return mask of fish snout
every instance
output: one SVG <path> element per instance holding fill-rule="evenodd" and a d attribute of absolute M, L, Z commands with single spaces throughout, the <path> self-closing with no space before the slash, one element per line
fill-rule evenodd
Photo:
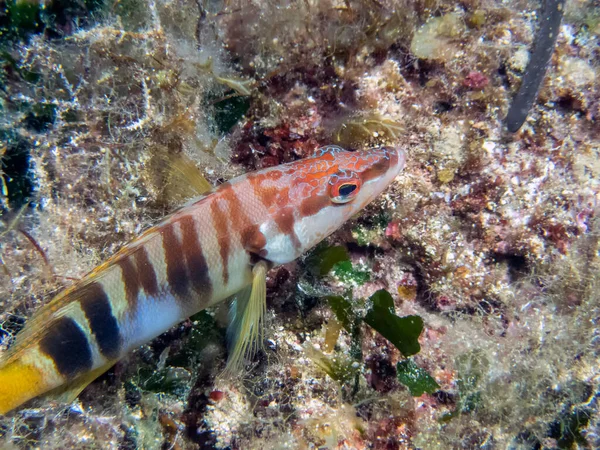
<path fill-rule="evenodd" d="M 387 154 L 390 160 L 390 164 L 389 169 L 390 175 L 393 175 L 393 179 L 402 171 L 405 166 L 406 162 L 406 152 L 401 148 L 397 146 L 387 146 L 383 148 Z"/>

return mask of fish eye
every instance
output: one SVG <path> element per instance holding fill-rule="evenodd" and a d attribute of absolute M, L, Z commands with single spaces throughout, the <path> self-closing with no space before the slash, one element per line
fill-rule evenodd
<path fill-rule="evenodd" d="M 359 192 L 361 185 L 360 179 L 354 174 L 347 175 L 345 174 L 336 175 L 329 181 L 329 196 L 332 202 L 339 204 L 347 203 L 353 200 Z"/>
<path fill-rule="evenodd" d="M 348 196 L 354 192 L 357 188 L 358 187 L 356 184 L 350 183 L 345 183 L 339 187 L 339 195 L 344 197 Z"/>

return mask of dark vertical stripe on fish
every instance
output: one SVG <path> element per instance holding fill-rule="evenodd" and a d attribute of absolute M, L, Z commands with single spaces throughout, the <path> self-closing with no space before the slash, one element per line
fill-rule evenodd
<path fill-rule="evenodd" d="M 229 227 L 227 214 L 221 210 L 218 200 L 213 200 L 210 205 L 214 229 L 218 237 L 219 251 L 222 264 L 222 274 L 223 284 L 227 286 L 229 279 L 229 273 L 228 262 L 230 251 L 230 245 L 231 235 L 229 231 Z"/>
<path fill-rule="evenodd" d="M 267 209 L 273 206 L 277 200 L 280 189 L 279 187 L 267 185 L 266 181 L 270 181 L 266 175 L 248 174 L 247 179 L 252 187 L 255 195 L 262 203 Z"/>
<path fill-rule="evenodd" d="M 212 284 L 209 273 L 209 269 L 205 258 L 199 243 L 199 237 L 196 231 L 194 216 L 188 215 L 181 218 L 180 222 L 180 226 L 182 237 L 183 252 L 187 266 L 188 271 L 194 288 L 197 293 L 201 294 L 202 298 L 208 298 L 212 297 Z"/>
<path fill-rule="evenodd" d="M 301 249 L 301 243 L 298 236 L 295 231 L 294 226 L 295 222 L 294 211 L 292 208 L 281 208 L 276 214 L 274 218 L 275 222 L 282 233 L 290 237 L 293 244 L 296 249 Z"/>
<path fill-rule="evenodd" d="M 135 266 L 130 256 L 125 256 L 116 262 L 117 266 L 121 269 L 122 280 L 125 290 L 127 302 L 131 311 L 136 311 L 140 287 L 138 279 L 138 274 Z"/>
<path fill-rule="evenodd" d="M 153 265 L 148 256 L 146 249 L 142 246 L 134 252 L 134 257 L 137 268 L 138 280 L 146 295 L 150 297 L 156 297 L 159 291 L 156 273 Z"/>
<path fill-rule="evenodd" d="M 328 195 L 314 195 L 304 199 L 300 204 L 299 209 L 299 213 L 301 218 L 309 217 L 317 214 L 326 207 L 332 205 L 331 200 Z"/>
<path fill-rule="evenodd" d="M 241 238 L 241 243 L 245 250 L 252 254 L 256 256 L 265 257 L 267 256 L 267 251 L 264 247 L 266 246 L 266 238 L 264 234 L 260 231 L 259 225 L 252 225 L 247 227 L 242 231 Z"/>
<path fill-rule="evenodd" d="M 268 173 L 263 175 L 249 174 L 248 179 L 255 195 L 267 209 L 277 206 L 278 210 L 275 216 L 275 221 L 280 231 L 289 236 L 296 248 L 300 248 L 301 244 L 299 239 L 294 229 L 295 218 L 291 209 L 285 207 L 289 202 L 289 188 L 283 188 L 266 185 L 265 181 L 276 180 L 282 175 L 280 171 Z M 251 251 L 250 248 L 245 246 L 247 250 L 260 255 L 260 249 L 257 251 Z M 245 231 L 246 235 L 252 234 L 251 231 Z M 328 205 L 330 203 L 329 197 L 327 198 Z"/>
<path fill-rule="evenodd" d="M 252 254 L 265 256 L 266 254 L 263 248 L 266 244 L 265 236 L 260 232 L 259 226 L 251 221 L 249 217 L 245 214 L 242 204 L 231 186 L 221 192 L 222 197 L 228 204 L 231 217 L 231 224 L 234 231 L 240 236 L 242 245 L 246 251 Z"/>
<path fill-rule="evenodd" d="M 66 378 L 70 380 L 83 373 L 92 369 L 93 363 L 90 345 L 84 332 L 76 322 L 72 318 L 66 317 L 61 317 L 48 324 L 49 330 L 47 334 L 40 340 L 39 345 L 40 350 L 52 359 L 59 373 Z"/>
<path fill-rule="evenodd" d="M 162 235 L 162 239 L 166 265 L 167 279 L 170 288 L 173 293 L 181 297 L 185 297 L 189 294 L 188 290 L 189 286 L 189 279 L 185 264 L 182 245 L 179 241 L 174 228 L 175 224 L 168 222 L 160 231 Z"/>
<path fill-rule="evenodd" d="M 110 360 L 117 359 L 121 352 L 122 340 L 118 323 L 112 312 L 112 308 L 109 299 L 102 286 L 98 283 L 94 282 L 82 289 L 82 299 L 79 303 L 87 318 L 91 331 L 95 338 L 101 353 L 105 357 Z"/>

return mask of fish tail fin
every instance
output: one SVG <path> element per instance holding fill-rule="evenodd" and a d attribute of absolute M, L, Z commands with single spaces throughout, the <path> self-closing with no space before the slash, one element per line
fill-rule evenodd
<path fill-rule="evenodd" d="M 20 360 L 11 360 L 4 364 L 0 365 L 0 415 L 3 415 L 22 404 L 48 390 L 48 378 L 36 363 Z"/>
<path fill-rule="evenodd" d="M 77 309 L 77 302 L 85 291 L 77 287 L 73 287 L 64 291 L 27 321 L 23 330 L 18 333 L 12 346 L 0 356 L 0 415 L 4 414 L 33 398 L 39 396 L 64 384 L 80 374 L 80 358 L 86 354 L 81 349 L 89 351 L 86 335 L 77 322 L 77 316 L 71 317 Z M 59 370 L 63 367 L 74 368 L 70 372 L 66 370 Z"/>

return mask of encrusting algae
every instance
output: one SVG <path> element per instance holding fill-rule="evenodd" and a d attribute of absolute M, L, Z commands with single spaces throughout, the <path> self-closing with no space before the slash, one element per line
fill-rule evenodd
<path fill-rule="evenodd" d="M 565 449 L 598 447 L 598 236 L 600 86 L 598 80 L 598 13 L 593 0 L 565 2 L 562 21 L 538 94 L 519 132 L 507 133 L 506 117 L 533 59 L 542 20 L 540 2 L 406 0 L 211 1 L 123 0 L 64 6 L 61 2 L 8 2 L 0 20 L 0 202 L 0 357 L 6 358 L 36 327 L 36 315 L 55 296 L 85 282 L 82 277 L 187 201 L 191 183 L 174 174 L 209 180 L 193 188 L 199 191 L 256 171 L 310 158 L 319 146 L 329 142 L 354 151 L 387 146 L 406 150 L 406 167 L 386 191 L 305 257 L 267 271 L 264 285 L 267 301 L 263 336 L 254 327 L 258 350 L 232 378 L 220 377 L 227 360 L 227 308 L 216 305 L 191 316 L 124 356 L 69 403 L 77 389 L 33 400 L 0 418 L 0 448 L 190 448 L 410 448 Z M 92 344 L 93 362 L 105 361 L 82 308 L 68 314 Z M 136 287 L 139 308 L 146 291 L 140 280 Z M 111 277 L 123 270 L 112 260 Z M 395 334 L 393 323 L 409 324 Z M 178 222 L 174 242 L 182 242 Z"/>

